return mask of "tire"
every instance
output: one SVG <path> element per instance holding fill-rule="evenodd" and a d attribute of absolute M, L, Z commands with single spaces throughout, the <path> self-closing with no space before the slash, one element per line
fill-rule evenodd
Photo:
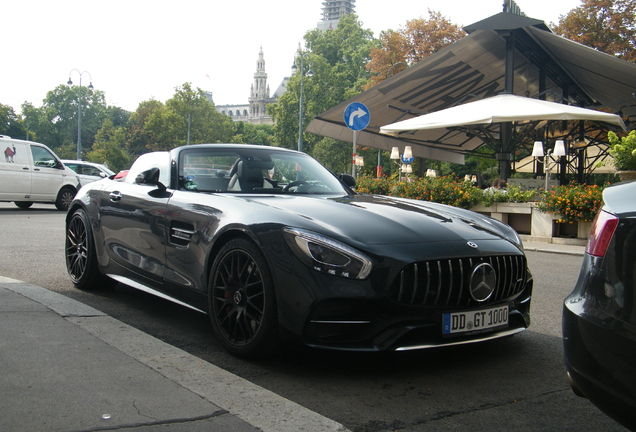
<path fill-rule="evenodd" d="M 230 241 L 222 247 L 214 262 L 208 283 L 209 309 L 212 325 L 216 334 L 227 351 L 236 356 L 247 358 L 263 357 L 273 354 L 280 345 L 275 292 L 270 272 L 266 260 L 256 245 L 247 239 L 239 238 Z"/>
<path fill-rule="evenodd" d="M 13 203 L 19 208 L 22 209 L 26 209 L 30 208 L 33 204 L 33 202 L 23 201 L 17 201 Z"/>
<path fill-rule="evenodd" d="M 72 281 L 76 288 L 84 290 L 88 290 L 113 286 L 117 283 L 99 272 L 97 258 L 91 226 L 88 216 L 83 209 L 77 209 L 69 219 L 66 228 L 65 253 L 67 270 Z"/>
<path fill-rule="evenodd" d="M 64 211 L 68 211 L 69 208 L 76 194 L 76 191 L 68 187 L 66 187 L 61 189 L 56 200 L 55 205 L 58 210 Z"/>

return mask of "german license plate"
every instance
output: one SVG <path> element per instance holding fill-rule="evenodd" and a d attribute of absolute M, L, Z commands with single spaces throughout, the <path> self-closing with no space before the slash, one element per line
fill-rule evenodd
<path fill-rule="evenodd" d="M 443 334 L 447 335 L 478 332 L 498 327 L 508 327 L 509 306 L 505 305 L 487 309 L 475 310 L 467 312 L 451 313 L 447 313 L 443 314 Z"/>

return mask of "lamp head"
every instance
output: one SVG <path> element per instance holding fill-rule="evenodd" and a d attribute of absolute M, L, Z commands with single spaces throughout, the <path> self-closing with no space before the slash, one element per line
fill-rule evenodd
<path fill-rule="evenodd" d="M 543 143 L 540 141 L 535 141 L 534 144 L 532 155 L 534 157 L 540 157 L 544 156 Z"/>
<path fill-rule="evenodd" d="M 395 160 L 401 159 L 400 158 L 399 151 L 398 147 L 392 147 L 391 156 L 390 154 L 390 159 Z"/>
<path fill-rule="evenodd" d="M 405 146 L 405 148 L 403 156 L 406 159 L 410 159 L 413 157 L 412 150 L 411 146 Z"/>
<path fill-rule="evenodd" d="M 93 84 L 92 86 L 92 82 L 90 82 L 88 88 L 92 90 L 93 88 L 94 90 Z"/>
<path fill-rule="evenodd" d="M 553 154 L 555 156 L 565 156 L 566 154 L 564 141 L 562 140 L 558 140 L 555 142 L 555 146 Z"/>
<path fill-rule="evenodd" d="M 68 86 L 69 84 L 69 86 L 73 84 L 73 83 L 70 77 L 69 78 L 69 79 L 67 83 Z"/>

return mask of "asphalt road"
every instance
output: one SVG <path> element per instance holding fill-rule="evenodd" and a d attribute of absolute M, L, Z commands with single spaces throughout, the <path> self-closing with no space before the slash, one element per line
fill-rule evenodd
<path fill-rule="evenodd" d="M 582 257 L 536 252 L 527 252 L 531 271 L 535 278 L 531 329 L 510 339 L 443 350 L 380 354 L 362 354 L 319 351 L 287 351 L 272 359 L 257 361 L 245 361 L 226 354 L 212 333 L 207 316 L 121 285 L 112 290 L 85 292 L 74 289 L 66 273 L 64 262 L 64 214 L 47 205 L 34 205 L 30 210 L 20 210 L 11 203 L 0 203 L 0 275 L 25 281 L 63 294 L 89 305 L 177 347 L 345 425 L 354 432 L 397 431 L 489 431 L 494 429 L 524 431 L 588 430 L 593 431 L 625 431 L 622 427 L 607 417 L 586 400 L 574 396 L 566 382 L 562 360 L 560 319 L 562 301 L 575 283 Z"/>

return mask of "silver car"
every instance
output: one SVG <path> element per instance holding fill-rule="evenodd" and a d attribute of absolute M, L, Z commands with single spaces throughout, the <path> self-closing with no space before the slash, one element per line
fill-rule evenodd
<path fill-rule="evenodd" d="M 115 175 L 116 174 L 106 166 L 102 164 L 93 163 L 84 161 L 70 160 L 62 160 L 63 163 L 77 174 L 80 180 L 82 186 L 95 181 Z"/>

